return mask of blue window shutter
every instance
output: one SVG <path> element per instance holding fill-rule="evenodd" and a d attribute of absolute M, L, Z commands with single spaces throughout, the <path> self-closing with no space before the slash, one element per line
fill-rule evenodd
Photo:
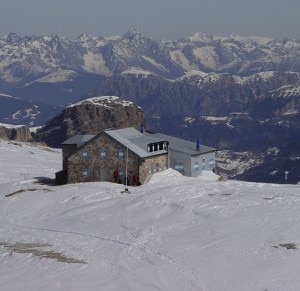
<path fill-rule="evenodd" d="M 86 160 L 88 155 L 87 152 L 86 148 L 85 150 L 84 148 L 82 151 L 82 158 Z"/>
<path fill-rule="evenodd" d="M 106 151 L 103 149 L 101 149 L 100 152 L 100 159 L 105 159 L 106 157 Z"/>
<path fill-rule="evenodd" d="M 119 149 L 118 152 L 118 158 L 120 159 L 124 158 L 124 151 L 121 149 Z"/>

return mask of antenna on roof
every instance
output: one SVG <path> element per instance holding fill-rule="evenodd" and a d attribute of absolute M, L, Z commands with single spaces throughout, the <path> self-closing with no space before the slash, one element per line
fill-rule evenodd
<path fill-rule="evenodd" d="M 199 151 L 200 149 L 200 142 L 199 138 L 197 138 L 196 145 L 196 150 Z"/>

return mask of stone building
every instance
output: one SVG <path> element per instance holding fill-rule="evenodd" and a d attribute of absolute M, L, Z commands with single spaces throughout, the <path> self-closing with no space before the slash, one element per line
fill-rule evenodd
<path fill-rule="evenodd" d="M 198 176 L 202 170 L 213 170 L 215 163 L 215 149 L 204 146 L 196 146 L 191 142 L 178 139 L 165 135 L 139 131 L 133 127 L 115 130 L 105 130 L 96 135 L 77 135 L 69 139 L 62 143 L 63 161 L 63 170 L 55 174 L 56 178 L 57 184 L 72 183 L 92 181 L 105 181 L 123 183 L 129 185 L 134 185 L 143 184 L 146 180 L 148 176 L 155 172 L 171 167 L 188 176 Z"/>

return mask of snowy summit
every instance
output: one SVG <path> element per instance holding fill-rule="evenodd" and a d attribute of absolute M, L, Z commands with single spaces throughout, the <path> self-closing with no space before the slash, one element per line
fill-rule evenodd
<path fill-rule="evenodd" d="M 111 103 L 118 104 L 124 106 L 134 105 L 133 104 L 133 102 L 127 101 L 120 98 L 116 96 L 101 96 L 97 97 L 92 97 L 78 102 L 70 105 L 67 107 L 73 107 L 78 106 L 84 103 L 91 103 L 98 106 L 102 106 L 106 107 L 110 105 Z"/>

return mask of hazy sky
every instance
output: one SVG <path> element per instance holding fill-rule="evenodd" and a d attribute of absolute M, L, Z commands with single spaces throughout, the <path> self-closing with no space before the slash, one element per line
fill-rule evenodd
<path fill-rule="evenodd" d="M 300 39 L 300 0 L 0 0 L 0 36 L 4 36 L 11 32 L 15 32 L 19 35 L 51 35 L 56 34 L 75 39 L 82 33 L 86 33 L 96 36 L 122 35 L 130 29 L 135 28 L 144 34 L 156 38 L 176 39 L 190 36 L 197 32 L 216 35 L 230 35 L 230 34 L 267 36 L 281 39 L 288 37 Z"/>

